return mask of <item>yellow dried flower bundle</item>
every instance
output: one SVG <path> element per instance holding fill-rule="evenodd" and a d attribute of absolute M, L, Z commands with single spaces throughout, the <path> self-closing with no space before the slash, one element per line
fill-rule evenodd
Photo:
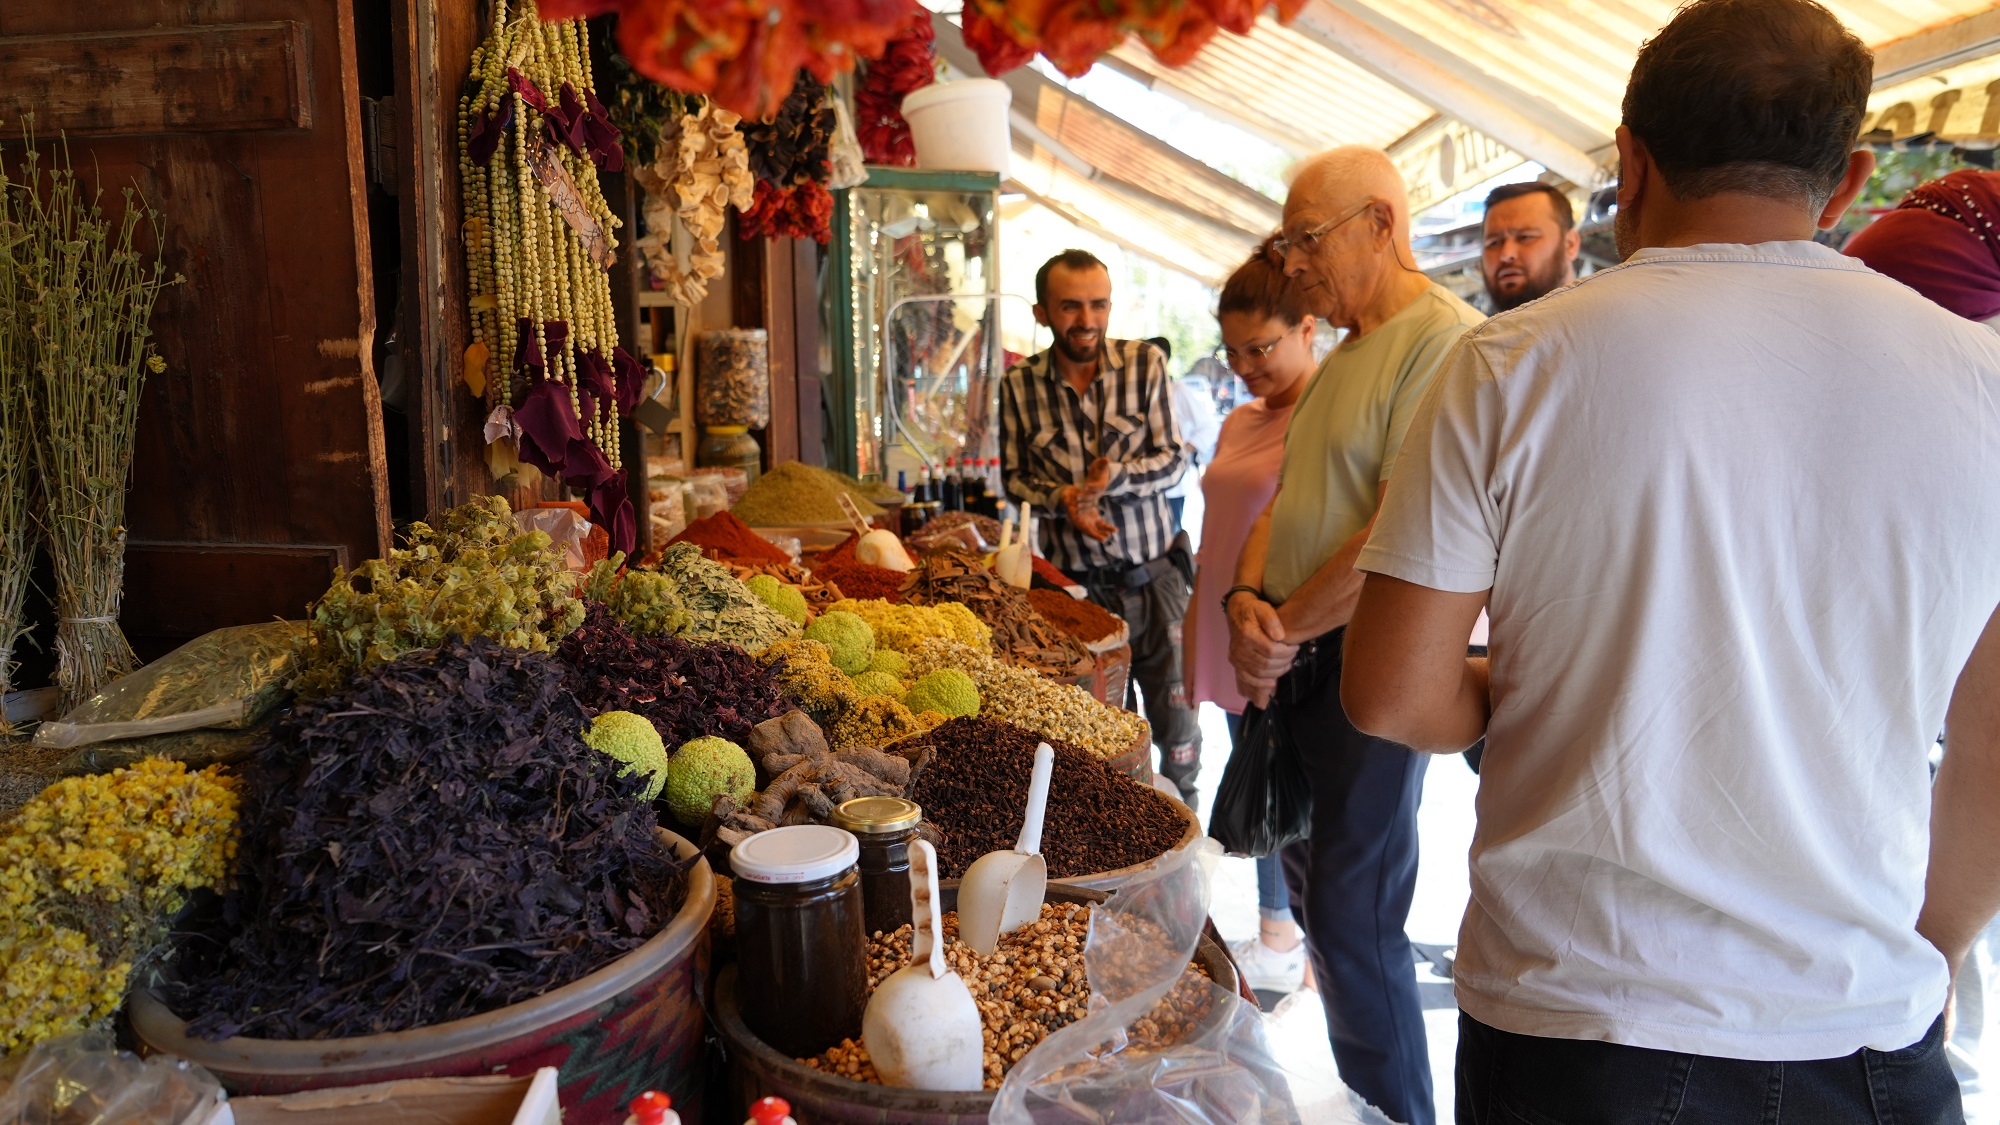
<path fill-rule="evenodd" d="M 151 758 L 125 770 L 59 781 L 22 808 L 0 836 L 0 1056 L 52 1037 L 79 1031 L 108 1018 L 122 1003 L 127 986 L 165 941 L 168 920 L 193 890 L 223 886 L 234 867 L 239 799 L 236 785 L 215 767 L 192 773 L 180 762 Z"/>

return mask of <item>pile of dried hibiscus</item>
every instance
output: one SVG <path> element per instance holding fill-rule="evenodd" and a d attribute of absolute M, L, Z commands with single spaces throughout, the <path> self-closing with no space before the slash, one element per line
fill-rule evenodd
<path fill-rule="evenodd" d="M 790 709 L 771 670 L 739 648 L 723 644 L 695 644 L 673 637 L 637 637 L 600 604 L 589 603 L 585 622 L 561 641 L 559 652 L 569 667 L 567 685 L 590 716 L 615 709 L 635 712 L 651 720 L 670 752 L 695 737 L 718 736 L 742 745 L 755 724 Z"/>

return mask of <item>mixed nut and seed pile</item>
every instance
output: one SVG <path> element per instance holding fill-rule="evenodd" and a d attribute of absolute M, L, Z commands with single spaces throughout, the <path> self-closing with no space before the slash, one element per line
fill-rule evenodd
<path fill-rule="evenodd" d="M 1048 1035 L 1088 1014 L 1090 991 L 1084 968 L 1084 951 L 1090 928 L 1090 907 L 1052 901 L 1044 904 L 1038 921 L 1002 937 L 993 955 L 982 957 L 957 939 L 958 917 L 954 910 L 941 918 L 949 967 L 966 983 L 981 1014 L 984 1032 L 985 1089 L 997 1089 L 1007 1072 Z M 1210 1011 L 1206 969 L 1195 962 L 1149 1015 L 1135 1023 L 1129 1042 L 1139 1049 L 1169 1045 L 1185 1038 Z M 799 1060 L 809 1067 L 858 1081 L 881 1083 L 863 1041 L 848 1039 L 817 1057 Z M 875 933 L 869 944 L 869 992 L 910 961 L 911 927 L 904 926 L 892 934 Z"/>

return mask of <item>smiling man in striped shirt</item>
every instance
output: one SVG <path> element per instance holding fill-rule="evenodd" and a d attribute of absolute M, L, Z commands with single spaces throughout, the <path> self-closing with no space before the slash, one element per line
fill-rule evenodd
<path fill-rule="evenodd" d="M 1044 512 L 1041 552 L 1088 589 L 1092 600 L 1127 620 L 1133 653 L 1131 688 L 1140 692 L 1165 774 L 1193 807 L 1200 749 L 1200 730 L 1183 688 L 1181 642 L 1193 566 L 1185 535 L 1176 533 L 1165 494 L 1187 471 L 1187 453 L 1171 411 L 1171 391 L 1163 354 L 1149 342 L 1106 338 L 1112 283 L 1105 265 L 1086 251 L 1067 249 L 1037 272 L 1035 316 L 1054 333 L 1053 347 L 1014 364 L 1002 379 L 1000 416 L 1003 477 L 1008 496 Z"/>

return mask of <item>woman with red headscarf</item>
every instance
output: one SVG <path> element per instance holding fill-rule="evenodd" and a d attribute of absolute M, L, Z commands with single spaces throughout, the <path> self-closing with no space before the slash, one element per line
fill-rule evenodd
<path fill-rule="evenodd" d="M 2000 329 L 2000 173 L 1963 169 L 1914 188 L 1900 203 L 1850 239 L 1843 251 L 1958 315 Z M 1996 951 L 2000 951 L 2000 919 L 1981 934 L 1953 984 L 1956 1025 L 1946 1051 L 1958 1077 L 1968 1122 L 1990 1122 L 1995 1107 L 1986 1105 L 1979 1047 L 1994 1007 L 1987 1002 L 1987 985 L 1996 979 Z"/>
<path fill-rule="evenodd" d="M 1843 251 L 1964 318 L 1990 323 L 2000 316 L 2000 172 L 1961 170 L 1922 185 L 1911 191 L 1900 203 L 1850 239 Z"/>

